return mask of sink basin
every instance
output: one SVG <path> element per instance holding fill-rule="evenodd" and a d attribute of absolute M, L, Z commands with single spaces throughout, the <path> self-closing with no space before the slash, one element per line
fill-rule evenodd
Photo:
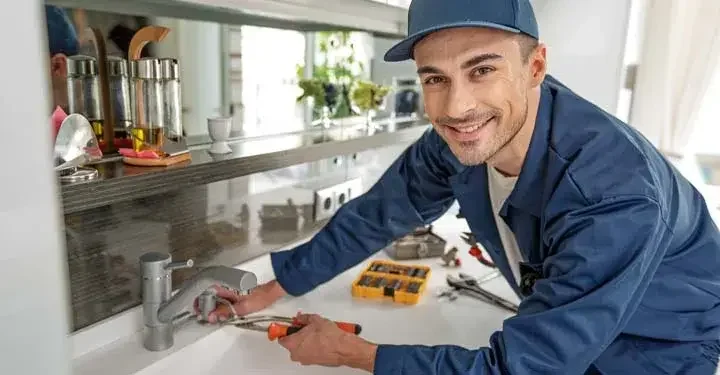
<path fill-rule="evenodd" d="M 288 351 L 276 342 L 269 341 L 262 332 L 249 331 L 234 327 L 225 327 L 215 331 L 196 342 L 185 347 L 136 373 L 136 375 L 196 375 L 200 374 L 208 375 L 249 374 L 316 374 L 320 375 L 355 374 L 362 374 L 366 372 L 346 368 L 329 368 L 317 366 L 303 366 L 290 360 Z"/>

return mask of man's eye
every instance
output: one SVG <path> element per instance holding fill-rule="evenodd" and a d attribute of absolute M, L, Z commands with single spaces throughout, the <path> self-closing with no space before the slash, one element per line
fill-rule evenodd
<path fill-rule="evenodd" d="M 439 84 L 445 81 L 443 79 L 442 77 L 434 76 L 426 79 L 425 79 L 424 83 L 427 84 L 431 85 L 434 84 Z"/>
<path fill-rule="evenodd" d="M 490 67 L 477 67 L 473 72 L 474 75 L 485 75 L 490 73 L 494 71 L 494 69 Z"/>

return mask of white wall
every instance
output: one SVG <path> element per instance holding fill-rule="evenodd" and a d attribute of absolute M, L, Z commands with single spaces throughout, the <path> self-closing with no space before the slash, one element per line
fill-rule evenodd
<path fill-rule="evenodd" d="M 573 90 L 611 113 L 615 114 L 622 80 L 623 60 L 631 0 L 537 0 L 533 2 L 540 30 L 540 37 L 548 46 L 549 71 Z M 382 61 L 383 53 L 393 45 L 395 41 L 376 38 L 372 77 L 376 82 L 389 84 L 393 76 L 415 76 L 415 66 L 413 62 L 387 63 Z"/>
<path fill-rule="evenodd" d="M 374 82 L 386 85 L 391 85 L 393 77 L 416 77 L 416 66 L 413 60 L 408 61 L 388 63 L 383 60 L 384 55 L 398 40 L 379 38 L 375 37 L 373 45 L 374 50 L 371 65 L 371 77 Z"/>
<path fill-rule="evenodd" d="M 22 58 L 0 58 L 0 71 L 5 72 L 0 85 L 0 111 L 3 115 L 3 139 L 7 140 L 0 148 L 0 164 L 4 181 L 0 188 L 0 263 L 0 358 L 0 374 L 47 375 L 69 375 L 69 350 L 67 336 L 69 325 L 68 303 L 69 299 L 64 242 L 60 240 L 61 226 L 61 214 L 58 204 L 58 191 L 52 170 L 48 75 L 48 58 L 44 15 L 40 1 L 16 1 L 11 11 L 0 12 L 0 43 L 5 49 Z"/>
<path fill-rule="evenodd" d="M 548 45 L 549 72 L 576 92 L 607 111 L 615 115 L 622 79 L 623 61 L 631 4 L 631 0 L 536 0 L 534 4 L 542 41 Z"/>

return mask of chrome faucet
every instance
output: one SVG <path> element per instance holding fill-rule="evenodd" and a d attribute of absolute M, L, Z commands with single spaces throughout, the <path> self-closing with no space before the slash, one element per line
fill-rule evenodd
<path fill-rule="evenodd" d="M 174 322 L 177 317 L 187 314 L 187 309 L 192 308 L 194 300 L 214 285 L 219 284 L 236 290 L 242 293 L 249 291 L 257 286 L 257 276 L 253 273 L 225 266 L 214 266 L 206 267 L 182 284 L 175 295 L 172 295 L 172 286 L 171 275 L 173 270 L 193 267 L 193 260 L 174 262 L 169 254 L 150 252 L 144 254 L 139 258 L 143 277 L 142 299 L 143 303 L 143 317 L 145 329 L 144 348 L 153 351 L 161 351 L 172 347 L 174 340 Z"/>

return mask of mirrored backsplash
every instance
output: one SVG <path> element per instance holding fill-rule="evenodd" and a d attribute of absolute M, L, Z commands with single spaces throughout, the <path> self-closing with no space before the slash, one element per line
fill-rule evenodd
<path fill-rule="evenodd" d="M 216 264 L 234 265 L 307 238 L 324 225 L 327 219 L 316 220 L 314 209 L 314 192 L 319 189 L 359 177 L 365 190 L 369 188 L 409 144 L 401 144 L 342 157 L 346 162 L 340 163 L 334 158 L 189 188 L 65 215 L 65 229 L 69 268 L 73 332 L 141 304 L 138 258 L 144 253 L 150 251 L 169 252 L 176 260 L 193 259 L 198 267 Z M 173 285 L 177 285 L 197 271 L 190 269 L 173 272 Z"/>
<path fill-rule="evenodd" d="M 79 55 L 98 58 L 90 27 L 97 29 L 105 43 L 108 57 L 126 59 L 124 68 L 108 65 L 116 137 L 121 137 L 124 120 L 134 123 L 142 122 L 138 111 L 153 109 L 137 103 L 136 91 L 148 96 L 148 92 L 133 88 L 133 75 L 142 76 L 148 68 L 135 63 L 134 59 L 173 59 L 177 65 L 179 90 L 178 101 L 178 131 L 190 144 L 209 143 L 207 118 L 223 116 L 232 118 L 231 138 L 269 135 L 301 131 L 311 127 L 351 121 L 364 121 L 369 115 L 381 118 L 409 111 L 421 112 L 421 103 L 414 63 L 385 63 L 382 59 L 384 52 L 396 41 L 372 36 L 368 33 L 331 30 L 315 32 L 254 26 L 231 25 L 174 18 L 136 16 L 81 9 L 46 6 L 49 59 L 49 83 L 52 88 L 52 109 L 60 107 L 67 113 L 80 113 L 89 117 L 99 117 L 99 123 L 109 118 L 93 108 L 102 110 L 100 84 L 87 78 L 93 71 L 99 75 L 99 67 L 76 62 Z M 149 43 L 137 52 L 131 42 L 140 30 L 152 26 L 164 31 L 159 41 Z M 129 85 L 129 95 L 116 90 L 113 85 L 114 74 L 126 74 Z M 362 88 L 363 81 L 389 87 L 390 91 L 380 97 Z M 120 108 L 128 101 L 125 115 Z M 157 74 L 162 76 L 167 68 L 162 67 Z M 167 109 L 162 121 L 169 122 Z M 163 97 L 164 105 L 173 99 Z M 416 93 L 409 96 L 408 89 Z"/>

